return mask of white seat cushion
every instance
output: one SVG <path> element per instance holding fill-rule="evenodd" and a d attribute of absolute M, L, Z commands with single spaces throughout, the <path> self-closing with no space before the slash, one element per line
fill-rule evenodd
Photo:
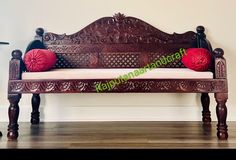
<path fill-rule="evenodd" d="M 129 73 L 130 72 L 134 72 L 135 68 L 123 69 L 119 69 L 115 68 L 117 69 L 54 69 L 49 71 L 43 72 L 24 72 L 21 78 L 25 80 L 30 79 L 114 79 Z M 147 72 L 134 77 L 132 78 L 135 79 L 212 79 L 213 77 L 213 73 L 208 71 L 204 72 L 199 72 L 195 71 L 185 68 L 156 68 L 152 70 L 147 69 Z"/>

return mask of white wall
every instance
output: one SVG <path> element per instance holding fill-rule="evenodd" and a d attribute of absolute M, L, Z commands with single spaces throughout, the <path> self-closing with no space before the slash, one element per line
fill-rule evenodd
<path fill-rule="evenodd" d="M 236 0 L 180 0 L 176 1 L 170 0 L 121 0 L 117 1 L 107 0 L 70 0 L 66 1 L 62 0 L 0 0 L 0 41 L 10 41 L 10 46 L 0 46 L 0 71 L 1 75 L 0 84 L 0 121 L 8 121 L 7 114 L 8 105 L 7 96 L 8 63 L 11 51 L 17 48 L 24 51 L 28 43 L 34 36 L 36 27 L 43 27 L 48 31 L 71 34 L 76 32 L 95 20 L 105 16 L 111 16 L 118 12 L 123 13 L 128 16 L 133 16 L 139 18 L 164 31 L 169 33 L 176 32 L 180 33 L 189 30 L 195 30 L 196 26 L 201 25 L 205 26 L 208 39 L 212 42 L 213 47 L 223 47 L 228 65 L 229 92 L 228 109 L 228 120 L 236 120 L 235 112 L 236 98 L 234 98 L 234 93 L 236 89 L 234 69 L 236 65 L 235 31 L 236 25 L 235 19 L 236 15 L 235 8 L 236 4 Z M 42 120 L 47 121 L 88 120 L 193 120 L 201 120 L 200 94 L 103 94 L 70 94 L 66 95 L 62 94 L 46 95 L 41 96 L 42 101 L 41 114 Z M 20 115 L 20 121 L 25 121 L 29 120 L 31 110 L 30 103 L 30 95 L 23 95 L 20 105 L 21 110 Z M 215 111 L 215 104 L 213 95 L 211 95 L 211 107 L 213 120 L 216 120 Z"/>

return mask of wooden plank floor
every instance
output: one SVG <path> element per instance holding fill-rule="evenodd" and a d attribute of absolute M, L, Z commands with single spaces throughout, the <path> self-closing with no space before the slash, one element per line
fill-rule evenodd
<path fill-rule="evenodd" d="M 228 122 L 230 138 L 226 141 L 221 141 L 216 139 L 216 122 L 212 122 L 212 127 L 202 127 L 201 122 L 65 122 L 61 123 L 57 122 L 58 123 L 40 123 L 40 125 L 35 125 L 31 126 L 30 123 L 20 123 L 20 135 L 17 141 L 8 141 L 6 137 L 7 123 L 0 123 L 0 129 L 3 133 L 3 137 L 0 140 L 0 148 L 169 148 L 173 149 L 180 148 L 201 148 L 199 149 L 206 148 L 236 148 L 236 122 Z"/>

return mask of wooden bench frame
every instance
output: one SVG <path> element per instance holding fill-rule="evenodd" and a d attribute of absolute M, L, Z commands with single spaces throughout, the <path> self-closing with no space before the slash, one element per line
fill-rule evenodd
<path fill-rule="evenodd" d="M 176 51 L 180 48 L 200 47 L 208 49 L 212 55 L 212 65 L 210 69 L 214 75 L 214 79 L 132 79 L 121 85 L 117 86 L 110 91 L 104 91 L 108 92 L 124 93 L 129 92 L 137 93 L 142 92 L 151 93 L 201 93 L 201 100 L 203 109 L 202 114 L 202 120 L 204 125 L 209 125 L 211 121 L 211 115 L 209 109 L 210 99 L 208 93 L 214 93 L 217 104 L 216 108 L 216 112 L 218 120 L 217 129 L 217 135 L 219 139 L 228 139 L 226 119 L 227 113 L 226 103 L 228 96 L 227 78 L 226 69 L 226 61 L 223 56 L 224 53 L 222 49 L 218 48 L 213 51 L 209 42 L 206 38 L 204 26 L 198 26 L 196 33 L 191 31 L 181 34 L 167 34 L 155 28 L 142 20 L 132 17 L 127 17 L 119 13 L 111 17 L 105 17 L 97 20 L 75 34 L 69 35 L 64 34 L 60 35 L 48 32 L 46 34 L 42 28 L 36 29 L 36 37 L 27 47 L 26 52 L 35 48 L 46 48 L 52 50 L 57 54 L 58 60 L 54 68 L 136 68 L 141 67 L 161 56 Z M 40 93 L 87 93 L 96 92 L 95 84 L 109 81 L 111 79 L 81 79 L 57 80 L 53 79 L 47 80 L 22 80 L 22 74 L 25 70 L 24 62 L 22 60 L 22 52 L 19 50 L 14 50 L 10 61 L 9 72 L 8 97 L 10 104 L 9 111 L 8 140 L 18 139 L 18 128 L 19 102 L 23 93 L 32 93 L 32 103 L 31 124 L 39 124 L 39 115 Z M 173 68 L 184 68 L 182 62 L 174 62 L 164 67 Z"/>

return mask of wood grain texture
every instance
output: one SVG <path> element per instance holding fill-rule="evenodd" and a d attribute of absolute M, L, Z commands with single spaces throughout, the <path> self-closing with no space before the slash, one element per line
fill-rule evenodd
<path fill-rule="evenodd" d="M 40 123 L 39 126 L 35 125 L 30 125 L 30 123 L 20 123 L 20 128 L 21 136 L 19 136 L 18 141 L 7 141 L 6 132 L 6 123 L 0 123 L 0 126 L 3 130 L 3 136 L 0 140 L 0 148 L 156 148 L 181 149 L 198 148 L 202 149 L 217 148 L 223 149 L 228 148 L 236 148 L 236 122 L 229 122 L 230 130 L 229 129 L 230 138 L 226 141 L 220 141 L 215 138 L 216 133 L 215 126 L 217 123 L 214 121 L 211 126 L 203 127 L 201 122 L 85 122 L 45 123 Z"/>

